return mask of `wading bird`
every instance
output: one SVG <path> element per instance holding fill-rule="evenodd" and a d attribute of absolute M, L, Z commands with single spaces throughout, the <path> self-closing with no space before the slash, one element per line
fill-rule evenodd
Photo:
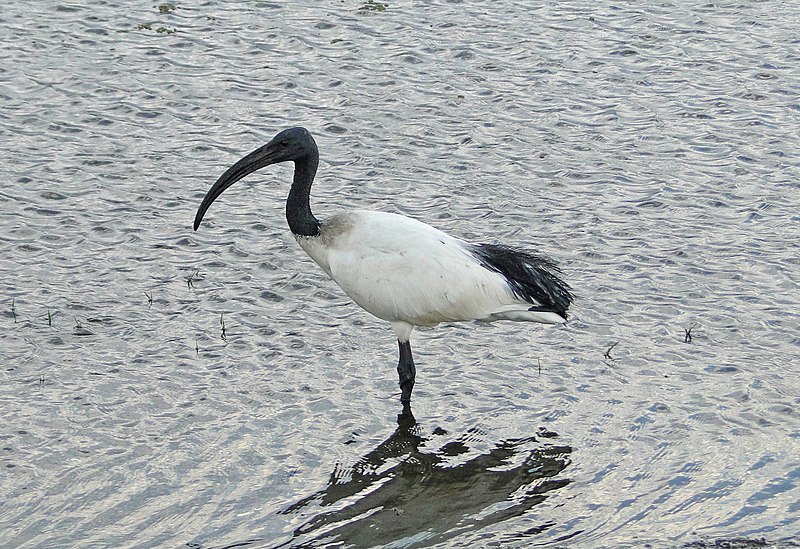
<path fill-rule="evenodd" d="M 241 159 L 224 172 L 205 195 L 194 220 L 196 231 L 211 204 L 232 184 L 263 167 L 286 161 L 295 162 L 293 180 L 286 204 L 286 216 L 289 227 L 300 246 L 353 301 L 371 314 L 391 323 L 399 344 L 398 372 L 402 403 L 410 402 L 416 371 L 410 344 L 410 336 L 414 326 L 434 326 L 442 322 L 511 320 L 554 324 L 566 322 L 568 308 L 573 299 L 569 285 L 559 277 L 560 271 L 551 260 L 529 252 L 501 245 L 470 243 L 450 236 L 424 223 L 401 215 L 374 211 L 349 210 L 319 221 L 312 213 L 309 202 L 311 186 L 319 164 L 318 147 L 306 128 L 297 127 L 282 131 L 266 144 Z"/>

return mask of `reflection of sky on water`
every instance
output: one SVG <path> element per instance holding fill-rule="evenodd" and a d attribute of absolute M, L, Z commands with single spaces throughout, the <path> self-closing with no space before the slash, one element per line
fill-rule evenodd
<path fill-rule="evenodd" d="M 660 3 L 391 1 L 385 11 L 361 11 L 362 0 L 177 4 L 164 14 L 153 4 L 4 2 L 0 67 L 2 178 L 0 229 L 0 351 L 3 430 L 0 437 L 0 547 L 220 547 L 256 538 L 265 544 L 365 539 L 369 522 L 432 541 L 460 531 L 442 544 L 470 546 L 567 543 L 571 546 L 716 546 L 737 537 L 796 545 L 800 531 L 800 432 L 798 242 L 800 164 L 796 145 L 800 116 L 796 2 Z M 190 222 L 207 187 L 230 163 L 286 126 L 311 128 L 323 156 L 312 198 L 322 216 L 347 207 L 405 213 L 465 239 L 527 245 L 557 259 L 578 295 L 569 325 L 543 330 L 506 323 L 444 327 L 417 332 L 416 426 L 391 443 L 423 439 L 373 465 L 367 457 L 395 427 L 395 343 L 388 327 L 357 308 L 299 249 L 287 230 L 283 212 L 292 168 L 284 166 L 231 190 L 206 231 L 193 234 Z M 547 436 L 522 441 L 544 424 L 570 445 L 568 484 L 518 516 L 510 516 L 559 477 L 490 476 L 550 456 Z"/>

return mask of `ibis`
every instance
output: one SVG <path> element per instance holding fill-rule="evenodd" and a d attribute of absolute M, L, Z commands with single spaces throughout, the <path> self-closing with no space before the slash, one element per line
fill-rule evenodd
<path fill-rule="evenodd" d="M 286 203 L 286 220 L 299 245 L 354 302 L 376 317 L 390 323 L 398 341 L 399 351 L 398 371 L 402 403 L 410 403 L 416 372 L 410 341 L 412 330 L 418 326 L 434 326 L 443 322 L 508 320 L 553 324 L 566 323 L 568 309 L 573 300 L 570 286 L 563 280 L 558 266 L 545 256 L 506 245 L 473 243 L 451 236 L 418 220 L 392 213 L 349 209 L 320 220 L 313 214 L 310 205 L 310 192 L 319 163 L 318 146 L 307 128 L 295 127 L 280 132 L 269 142 L 242 158 L 225 171 L 208 191 L 198 209 L 194 222 L 195 231 L 212 203 L 235 182 L 264 167 L 283 162 L 294 161 L 293 180 Z"/>

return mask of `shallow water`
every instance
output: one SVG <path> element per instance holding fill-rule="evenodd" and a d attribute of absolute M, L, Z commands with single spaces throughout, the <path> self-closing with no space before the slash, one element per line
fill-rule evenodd
<path fill-rule="evenodd" d="M 0 229 L 0 356 L 4 365 L 0 386 L 0 547 L 443 546 L 700 546 L 734 538 L 786 546 L 800 543 L 800 244 L 800 172 L 797 151 L 800 123 L 800 7 L 788 2 L 637 4 L 347 0 L 188 5 L 11 3 L 0 12 L 0 147 L 3 151 Z M 577 294 L 570 322 L 561 328 L 507 323 L 443 326 L 414 334 L 418 374 L 412 415 L 399 413 L 395 344 L 390 328 L 354 306 L 296 246 L 282 218 L 291 167 L 274 166 L 237 184 L 215 203 L 197 234 L 189 226 L 204 192 L 230 163 L 291 125 L 306 125 L 317 138 L 323 159 L 312 200 L 319 215 L 351 206 L 409 214 L 463 238 L 528 246 L 557 259 Z"/>

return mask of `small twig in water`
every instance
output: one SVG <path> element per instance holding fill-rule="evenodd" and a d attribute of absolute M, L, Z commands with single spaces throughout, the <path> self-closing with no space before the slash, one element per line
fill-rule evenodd
<path fill-rule="evenodd" d="M 691 330 L 697 325 L 692 325 L 692 326 L 688 328 L 689 329 L 684 328 L 685 334 L 684 342 L 689 344 L 692 340 Z"/>
<path fill-rule="evenodd" d="M 187 285 L 189 289 L 193 288 L 193 281 L 195 277 L 199 276 L 199 270 L 195 270 L 192 274 L 187 277 L 186 276 L 187 284 Z"/>
<path fill-rule="evenodd" d="M 538 375 L 540 378 L 541 374 L 541 363 L 539 358 L 537 357 L 538 371 Z"/>
<path fill-rule="evenodd" d="M 199 345 L 196 339 L 196 356 L 199 356 Z"/>
<path fill-rule="evenodd" d="M 49 308 L 48 307 L 47 316 L 48 322 L 48 326 L 52 326 L 52 316 Z"/>
<path fill-rule="evenodd" d="M 151 307 L 153 302 L 152 294 L 145 291 L 144 294 L 147 297 L 148 301 L 148 307 Z"/>
<path fill-rule="evenodd" d="M 15 324 L 17 321 L 15 305 L 15 300 L 16 299 L 12 298 L 11 311 L 13 316 L 14 322 Z"/>
<path fill-rule="evenodd" d="M 614 347 L 620 342 L 618 341 L 614 343 L 604 352 L 604 357 L 609 360 L 613 360 L 615 359 L 611 356 L 611 352 Z"/>
<path fill-rule="evenodd" d="M 83 328 L 83 327 L 80 321 L 76 318 L 75 319 L 76 323 L 75 330 L 75 335 L 82 336 L 86 336 L 93 335 L 91 331 L 87 329 Z"/>
<path fill-rule="evenodd" d="M 44 374 L 40 374 L 39 382 L 39 386 L 43 386 L 45 382 L 45 378 Z"/>
<path fill-rule="evenodd" d="M 224 313 L 221 313 L 220 317 L 221 333 L 221 339 L 225 341 L 227 340 L 226 334 L 226 330 L 223 318 Z"/>

